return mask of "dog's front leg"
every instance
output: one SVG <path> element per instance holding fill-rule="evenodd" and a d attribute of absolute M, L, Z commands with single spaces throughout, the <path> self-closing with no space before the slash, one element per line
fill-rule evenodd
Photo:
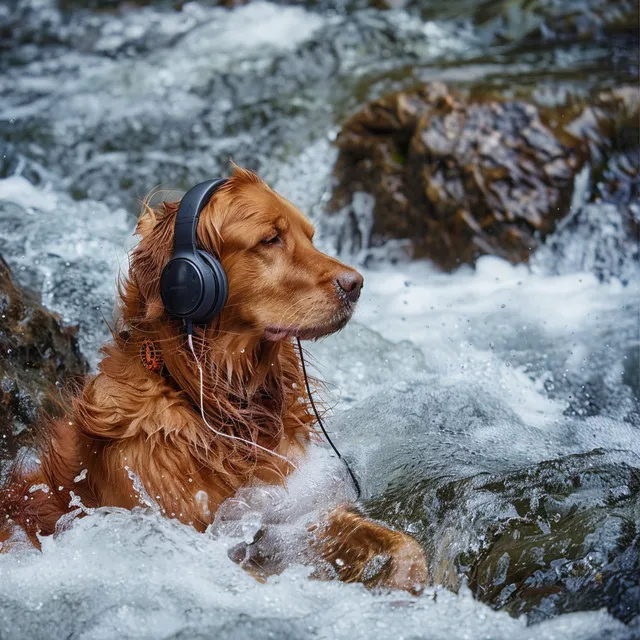
<path fill-rule="evenodd" d="M 339 507 L 327 515 L 326 520 L 310 528 L 312 561 L 318 568 L 316 577 L 328 579 L 335 577 L 345 582 L 361 582 L 369 587 L 384 587 L 404 590 L 416 595 L 420 594 L 429 580 L 426 557 L 424 552 L 416 540 L 406 534 L 395 531 L 369 520 L 345 507 Z"/>

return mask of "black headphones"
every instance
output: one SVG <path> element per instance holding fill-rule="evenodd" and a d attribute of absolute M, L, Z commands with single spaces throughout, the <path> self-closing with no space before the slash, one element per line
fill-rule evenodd
<path fill-rule="evenodd" d="M 215 192 L 228 181 L 223 178 L 215 180 L 203 182 L 190 189 L 181 200 L 176 217 L 174 233 L 174 248 L 172 257 L 164 268 L 161 276 L 160 287 L 161 298 L 166 311 L 173 317 L 186 320 L 190 323 L 205 324 L 221 311 L 226 301 L 228 293 L 228 283 L 226 274 L 218 259 L 207 252 L 197 248 L 196 239 L 197 225 L 200 213 Z"/>

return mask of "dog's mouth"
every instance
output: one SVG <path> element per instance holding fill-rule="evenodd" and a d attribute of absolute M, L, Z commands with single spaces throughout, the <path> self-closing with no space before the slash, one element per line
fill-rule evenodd
<path fill-rule="evenodd" d="M 264 335 L 267 340 L 276 342 L 291 338 L 297 338 L 303 340 L 314 340 L 334 333 L 342 329 L 347 324 L 353 313 L 342 313 L 333 318 L 329 322 L 309 327 L 298 327 L 294 325 L 282 326 L 284 325 L 274 325 L 266 327 L 264 331 Z"/>

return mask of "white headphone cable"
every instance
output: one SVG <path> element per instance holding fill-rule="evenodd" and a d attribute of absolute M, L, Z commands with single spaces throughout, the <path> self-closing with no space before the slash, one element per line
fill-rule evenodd
<path fill-rule="evenodd" d="M 194 348 L 192 334 L 192 322 L 188 320 L 188 327 L 187 331 L 188 337 L 188 343 L 199 371 L 200 385 L 200 399 L 199 406 L 202 419 L 207 427 L 215 434 L 222 437 L 242 442 L 250 446 L 255 447 L 281 459 L 291 465 L 294 469 L 298 470 L 298 467 L 288 458 L 276 452 L 266 448 L 254 442 L 244 439 L 240 437 L 224 433 L 215 429 L 207 420 L 204 411 L 203 375 L 203 371 L 202 366 L 199 361 Z"/>

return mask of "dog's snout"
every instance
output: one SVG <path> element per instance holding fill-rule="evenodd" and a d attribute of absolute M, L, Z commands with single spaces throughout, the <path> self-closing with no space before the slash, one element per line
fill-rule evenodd
<path fill-rule="evenodd" d="M 351 270 L 342 272 L 336 277 L 336 284 L 339 290 L 345 294 L 349 301 L 354 302 L 358 301 L 363 284 L 363 278 L 361 274 L 356 271 Z"/>

